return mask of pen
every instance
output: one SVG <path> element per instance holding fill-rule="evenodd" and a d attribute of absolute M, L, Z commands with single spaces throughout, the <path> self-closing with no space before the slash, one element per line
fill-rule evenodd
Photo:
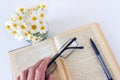
<path fill-rule="evenodd" d="M 108 80 L 113 80 L 113 79 L 110 73 L 105 64 L 103 60 L 97 47 L 92 39 L 90 39 L 91 45 L 99 61 L 102 67 L 104 72 L 107 77 Z"/>

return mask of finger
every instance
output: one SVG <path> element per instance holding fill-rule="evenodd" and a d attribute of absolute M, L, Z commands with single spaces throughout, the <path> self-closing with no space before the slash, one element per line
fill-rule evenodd
<path fill-rule="evenodd" d="M 24 70 L 20 75 L 20 80 L 27 80 L 27 76 L 28 70 Z"/>
<path fill-rule="evenodd" d="M 41 63 L 44 59 L 43 59 L 41 60 L 40 60 L 33 66 L 35 69 L 38 68 Z"/>
<path fill-rule="evenodd" d="M 47 79 L 48 80 L 53 80 L 53 78 L 52 74 L 50 74 Z"/>
<path fill-rule="evenodd" d="M 35 76 L 35 80 L 44 80 L 45 78 L 45 72 L 47 68 L 47 66 L 50 60 L 50 58 L 45 58 L 41 63 L 37 69 L 36 68 Z"/>
<path fill-rule="evenodd" d="M 40 60 L 34 65 L 28 69 L 28 73 L 27 80 L 34 80 L 35 75 L 35 71 L 38 66 L 39 68 L 40 63 L 45 59 L 41 60 Z"/>
<path fill-rule="evenodd" d="M 28 80 L 34 80 L 35 74 L 35 70 L 32 66 L 31 68 L 29 68 L 27 79 Z"/>
<path fill-rule="evenodd" d="M 44 72 L 46 71 L 49 61 L 50 63 L 50 58 L 45 58 L 41 63 L 38 68 L 39 69 Z"/>
<path fill-rule="evenodd" d="M 16 80 L 20 80 L 20 76 L 17 76 Z"/>
<path fill-rule="evenodd" d="M 45 72 L 44 72 L 39 69 L 37 69 L 35 73 L 35 80 L 45 80 Z"/>

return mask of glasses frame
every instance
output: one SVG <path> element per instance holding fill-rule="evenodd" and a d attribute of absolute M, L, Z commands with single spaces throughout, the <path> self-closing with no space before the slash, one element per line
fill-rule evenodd
<path fill-rule="evenodd" d="M 48 73 L 47 71 L 46 74 L 47 76 L 49 73 L 51 73 L 50 74 L 54 72 L 57 68 L 57 65 L 55 60 L 60 57 L 66 58 L 71 55 L 74 50 L 77 49 L 83 49 L 85 47 L 81 46 L 78 46 L 78 44 L 76 40 L 78 39 L 75 37 L 73 38 L 71 38 L 63 44 L 63 45 L 58 51 L 56 55 L 54 56 L 53 57 L 49 63 L 47 67 L 49 71 L 49 69 L 52 64 L 56 66 L 54 67 L 56 68 L 52 69 L 54 70 Z M 68 49 L 73 49 L 68 55 L 64 57 L 63 55 L 62 57 L 63 52 Z M 70 47 L 70 45 L 75 41 L 77 44 L 77 46 L 75 47 Z M 53 64 L 53 63 L 54 63 L 55 64 Z"/>
<path fill-rule="evenodd" d="M 54 62 L 55 62 L 56 59 L 61 56 L 61 55 L 65 50 L 70 49 L 83 49 L 85 47 L 81 46 L 73 47 L 69 47 L 73 42 L 77 40 L 77 38 L 75 36 L 74 38 L 70 38 L 69 40 L 65 42 L 63 46 L 61 47 L 57 53 L 51 60 L 48 65 L 48 67 Z M 67 56 L 68 57 L 73 51 Z"/>

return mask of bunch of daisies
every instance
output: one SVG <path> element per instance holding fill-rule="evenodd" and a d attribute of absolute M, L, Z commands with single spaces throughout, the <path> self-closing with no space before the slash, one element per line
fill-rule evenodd
<path fill-rule="evenodd" d="M 17 10 L 14 14 L 10 16 L 9 21 L 5 22 L 5 25 L 8 32 L 13 34 L 15 37 L 16 38 L 19 40 L 23 40 L 23 39 L 31 42 L 34 43 L 38 42 L 42 40 L 47 37 L 48 32 L 47 23 L 45 15 L 46 9 L 46 5 L 42 4 L 41 5 L 33 6 L 35 7 L 26 8 L 26 9 L 22 7 Z"/>

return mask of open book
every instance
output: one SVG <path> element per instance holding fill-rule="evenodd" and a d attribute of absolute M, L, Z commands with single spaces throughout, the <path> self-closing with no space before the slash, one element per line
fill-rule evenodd
<path fill-rule="evenodd" d="M 93 50 L 90 43 L 90 38 L 92 38 L 95 42 L 102 56 L 102 57 L 114 80 L 120 80 L 120 69 L 118 64 L 107 42 L 98 24 L 97 23 L 94 23 L 90 24 L 76 28 L 58 35 L 54 36 L 55 37 L 46 40 L 37 44 L 28 46 L 14 50 L 10 51 L 9 53 L 11 64 L 11 66 L 14 78 L 19 74 L 25 69 L 33 65 L 39 60 L 49 56 L 49 57 L 53 57 L 65 42 L 69 39 L 75 37 L 77 38 L 77 41 L 79 45 L 84 46 L 84 49 L 78 50 L 74 50 L 74 51 L 69 57 L 65 58 L 59 58 L 56 60 L 57 68 L 54 72 L 53 74 L 54 78 L 53 80 L 107 80 L 106 76 Z"/>

